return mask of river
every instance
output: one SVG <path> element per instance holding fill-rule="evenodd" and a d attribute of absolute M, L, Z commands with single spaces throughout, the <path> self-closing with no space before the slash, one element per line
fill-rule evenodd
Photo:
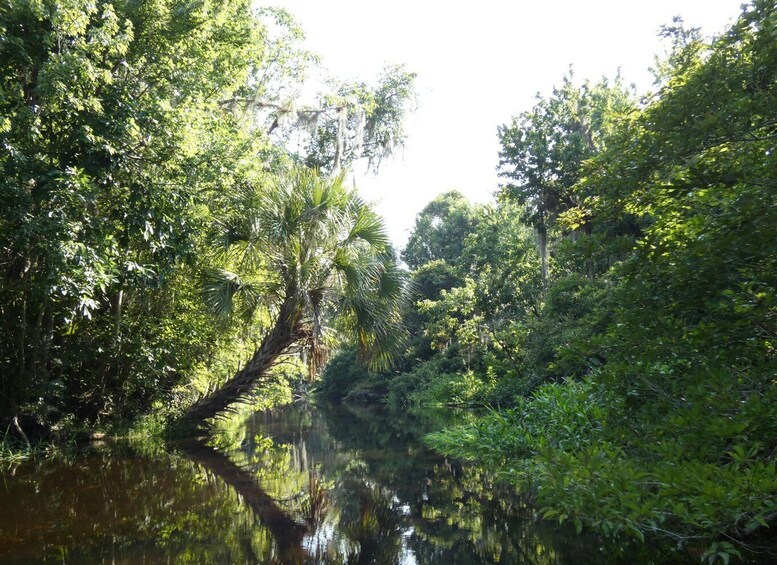
<path fill-rule="evenodd" d="M 289 563 L 464 564 L 493 563 L 572 564 L 662 561 L 661 556 L 643 554 L 646 550 L 612 545 L 552 522 L 536 520 L 534 510 L 515 493 L 498 489 L 487 470 L 445 459 L 423 446 L 422 435 L 468 417 L 468 413 L 409 413 L 340 406 L 298 404 L 250 416 L 238 429 L 230 449 L 183 443 L 159 450 L 128 445 L 95 445 L 77 454 L 3 468 L 0 492 L 0 563 Z"/>

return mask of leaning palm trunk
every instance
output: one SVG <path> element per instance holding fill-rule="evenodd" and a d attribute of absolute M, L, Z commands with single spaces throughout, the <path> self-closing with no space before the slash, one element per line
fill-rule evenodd
<path fill-rule="evenodd" d="M 307 333 L 302 325 L 298 321 L 299 314 L 297 301 L 290 298 L 284 301 L 273 328 L 263 339 L 259 348 L 254 354 L 249 362 L 221 387 L 199 400 L 186 411 L 185 418 L 201 426 L 209 419 L 230 411 L 230 406 L 237 402 L 247 399 L 256 385 L 262 380 L 281 355 L 293 345 L 306 337 Z"/>
<path fill-rule="evenodd" d="M 406 277 L 397 264 L 381 218 L 353 192 L 345 188 L 343 174 L 329 180 L 308 169 L 299 168 L 266 187 L 247 186 L 236 204 L 236 209 L 219 223 L 218 241 L 226 243 L 224 258 L 226 265 L 245 269 L 246 277 L 223 269 L 215 269 L 206 287 L 205 298 L 216 314 L 228 316 L 237 311 L 250 320 L 260 308 L 265 312 L 281 301 L 273 326 L 247 365 L 221 387 L 197 402 L 185 413 L 186 420 L 202 428 L 205 421 L 230 411 L 230 405 L 248 398 L 276 361 L 294 345 L 303 344 L 309 349 L 312 372 L 321 361 L 320 340 L 324 313 L 337 315 L 339 328 L 354 332 L 360 350 L 368 352 L 375 363 L 385 362 L 403 335 L 401 314 L 406 294 Z"/>
<path fill-rule="evenodd" d="M 238 466 L 225 455 L 201 442 L 187 442 L 177 446 L 188 459 L 197 463 L 207 470 L 213 473 L 230 486 L 240 495 L 242 501 L 253 511 L 256 516 L 268 529 L 277 543 L 283 562 L 302 563 L 306 557 L 302 545 L 303 538 L 307 529 L 304 525 L 300 524 L 257 484 L 256 478 L 248 471 Z"/>

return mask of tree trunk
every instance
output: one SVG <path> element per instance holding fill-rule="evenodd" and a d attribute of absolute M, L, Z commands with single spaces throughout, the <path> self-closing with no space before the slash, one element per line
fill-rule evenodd
<path fill-rule="evenodd" d="M 259 381 L 287 349 L 306 335 L 298 321 L 297 300 L 287 299 L 284 303 L 272 330 L 264 337 L 259 348 L 254 354 L 249 362 L 221 387 L 198 401 L 186 411 L 185 418 L 201 427 L 207 419 L 220 415 L 228 411 L 232 404 L 246 398 Z"/>
<path fill-rule="evenodd" d="M 595 265 L 593 252 L 590 252 L 589 256 L 586 262 L 588 276 L 589 280 L 593 281 L 595 277 Z M 587 238 L 590 240 L 592 236 L 592 227 L 590 221 L 586 221 L 584 225 L 584 232 Z M 591 247 L 588 248 L 591 249 Z"/>
<path fill-rule="evenodd" d="M 251 473 L 241 468 L 220 452 L 200 442 L 182 444 L 178 446 L 186 457 L 212 472 L 237 492 L 245 503 L 268 529 L 277 542 L 279 551 L 284 562 L 293 563 L 303 563 L 306 557 L 301 543 L 308 528 L 296 521 L 277 504 L 257 483 Z"/>
<path fill-rule="evenodd" d="M 547 247 L 547 228 L 543 218 L 537 227 L 537 235 L 539 251 L 541 262 L 541 274 L 542 290 L 544 294 L 547 289 L 548 281 L 548 270 Z"/>
<path fill-rule="evenodd" d="M 113 343 L 114 349 L 118 345 L 121 332 L 122 313 L 124 298 L 124 289 L 120 288 L 112 301 L 112 308 L 114 331 Z"/>

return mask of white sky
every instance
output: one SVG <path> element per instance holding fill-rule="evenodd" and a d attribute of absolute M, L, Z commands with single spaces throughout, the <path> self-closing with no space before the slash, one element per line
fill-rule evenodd
<path fill-rule="evenodd" d="M 283 7 L 292 13 L 307 33 L 306 47 L 320 56 L 323 64 L 336 78 L 373 81 L 385 63 L 402 63 L 418 75 L 419 107 L 406 124 L 408 137 L 404 151 L 382 165 L 378 177 L 353 174 L 360 191 L 385 218 L 394 243 L 403 247 L 418 213 L 436 195 L 455 188 L 477 203 L 490 201 L 499 183 L 495 171 L 498 160 L 497 126 L 532 106 L 537 91 L 547 95 L 572 64 L 577 81 L 615 75 L 619 67 L 626 82 L 636 84 L 640 93 L 649 90 L 653 81 L 648 69 L 663 48 L 657 36 L 660 25 L 670 23 L 674 15 L 682 15 L 687 25 L 701 27 L 705 34 L 719 33 L 738 16 L 742 0 L 485 0 L 464 3 L 448 0 L 267 0 L 260 3 Z"/>

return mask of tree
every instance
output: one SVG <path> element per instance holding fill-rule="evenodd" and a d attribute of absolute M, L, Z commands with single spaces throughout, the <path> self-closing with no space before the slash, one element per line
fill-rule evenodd
<path fill-rule="evenodd" d="M 753 548 L 752 541 L 774 524 L 777 501 L 774 461 L 777 433 L 777 293 L 777 157 L 773 149 L 777 130 L 777 22 L 773 0 L 756 0 L 745 6 L 739 20 L 722 35 L 702 43 L 695 32 L 676 27 L 665 29 L 676 49 L 661 68 L 660 90 L 607 137 L 607 146 L 582 165 L 570 194 L 582 217 L 594 225 L 635 226 L 620 242 L 594 241 L 594 247 L 620 248 L 615 261 L 592 281 L 571 273 L 550 281 L 542 311 L 558 330 L 546 326 L 541 335 L 562 346 L 549 352 L 556 370 L 585 380 L 547 384 L 513 410 L 446 437 L 445 453 L 476 456 L 535 486 L 539 502 L 548 508 L 547 516 L 571 516 L 606 533 L 622 532 L 637 537 L 664 537 L 679 545 L 705 540 L 711 544 L 702 558 L 727 560 Z M 524 185 L 526 197 L 540 198 Z M 542 354 L 541 344 L 526 344 Z"/>
<path fill-rule="evenodd" d="M 651 354 L 658 362 L 678 347 L 681 359 L 699 355 L 707 366 L 725 366 L 734 373 L 761 372 L 773 359 L 775 307 L 774 294 L 762 290 L 775 287 L 775 203 L 774 178 L 777 165 L 772 148 L 775 129 L 774 50 L 772 44 L 774 6 L 768 2 L 753 2 L 729 32 L 706 44 L 698 45 L 693 33 L 676 27 L 667 30 L 678 53 L 670 57 L 669 75 L 653 102 L 626 124 L 627 132 L 591 163 L 589 172 L 579 188 L 581 194 L 598 193 L 583 202 L 595 219 L 629 215 L 642 219 L 642 235 L 618 271 L 625 283 L 621 296 L 620 327 L 629 329 L 618 336 L 622 353 L 646 360 Z M 672 384 L 681 384 L 673 373 Z"/>
<path fill-rule="evenodd" d="M 213 149 L 217 134 L 240 137 L 238 129 L 216 104 L 243 83 L 260 47 L 262 30 L 245 0 L 218 0 L 184 3 L 165 0 L 132 2 L 21 0 L 0 3 L 0 167 L 0 260 L 4 276 L 0 284 L 0 361 L 3 378 L 0 393 L 0 417 L 14 416 L 19 405 L 35 402 L 38 408 L 75 413 L 77 418 L 93 420 L 143 408 L 171 387 L 195 358 L 202 357 L 210 334 L 186 285 L 203 216 L 204 191 L 215 186 L 212 171 L 231 159 Z"/>
<path fill-rule="evenodd" d="M 512 119 L 511 125 L 501 125 L 498 130 L 501 146 L 499 157 L 499 174 L 508 181 L 501 188 L 500 197 L 514 200 L 526 208 L 526 220 L 535 228 L 540 253 L 543 288 L 547 288 L 549 274 L 548 257 L 548 232 L 561 213 L 580 204 L 572 188 L 580 178 L 582 163 L 597 154 L 604 146 L 606 137 L 616 124 L 618 117 L 633 108 L 633 101 L 617 76 L 612 86 L 606 78 L 595 84 L 586 81 L 580 87 L 573 85 L 571 74 L 564 77 L 561 88 L 554 89 L 551 96 L 544 99 L 538 94 L 536 106 Z"/>
<path fill-rule="evenodd" d="M 378 79 L 378 84 L 373 87 L 362 82 L 339 84 L 332 93 L 319 95 L 318 106 L 302 108 L 296 111 L 297 124 L 308 128 L 310 135 L 303 157 L 306 165 L 334 175 L 356 160 L 363 159 L 376 171 L 382 161 L 404 145 L 405 135 L 403 124 L 405 116 L 415 96 L 414 83 L 416 75 L 397 65 L 386 67 Z"/>
<path fill-rule="evenodd" d="M 437 197 L 419 213 L 407 244 L 401 254 L 403 261 L 412 269 L 416 269 L 427 263 L 437 260 L 444 260 L 448 265 L 458 266 L 461 259 L 466 237 L 474 231 L 480 211 L 478 207 L 474 206 L 458 191 L 449 191 Z"/>
<path fill-rule="evenodd" d="M 201 399 L 186 411 L 187 418 L 199 423 L 225 412 L 234 402 L 245 399 L 279 357 L 295 348 L 306 350 L 313 370 L 321 362 L 325 349 L 323 341 L 329 319 L 337 319 L 340 329 L 353 332 L 362 355 L 377 365 L 385 364 L 402 336 L 400 313 L 406 290 L 405 277 L 396 262 L 381 220 L 356 194 L 344 188 L 343 175 L 328 180 L 308 168 L 296 168 L 266 187 L 246 186 L 233 212 L 221 225 L 224 261 L 242 271 L 237 273 L 223 269 L 212 274 L 206 291 L 207 300 L 215 310 L 226 316 L 241 313 L 247 320 L 262 314 L 267 321 L 265 334 L 249 362 L 231 379 L 217 390 Z"/>
<path fill-rule="evenodd" d="M 302 91 L 311 89 L 309 75 L 318 63 L 317 57 L 297 46 L 305 34 L 286 10 L 269 8 L 261 11 L 274 22 L 265 42 L 268 64 L 254 68 L 251 78 L 245 86 L 220 102 L 222 107 L 229 108 L 243 116 L 248 116 L 269 135 L 274 144 L 282 148 L 296 161 L 327 174 L 335 175 L 356 161 L 363 159 L 376 172 L 381 162 L 403 146 L 405 140 L 404 119 L 413 106 L 416 95 L 414 86 L 416 75 L 401 65 L 385 66 L 374 85 L 361 81 L 345 82 L 331 77 L 324 80 L 326 89 L 317 93 L 312 102 L 303 100 Z"/>
<path fill-rule="evenodd" d="M 302 32 L 284 10 L 255 10 L 248 0 L 93 2 L 82 0 L 0 0 L 0 219 L 0 374 L 0 419 L 4 424 L 20 413 L 37 414 L 49 424 L 62 420 L 93 424 L 132 418 L 149 409 L 154 402 L 170 399 L 171 390 L 194 373 L 204 372 L 217 351 L 236 351 L 241 345 L 233 326 L 216 324 L 200 299 L 197 276 L 211 258 L 205 237 L 243 186 L 260 186 L 293 161 L 315 163 L 330 173 L 362 157 L 377 163 L 403 141 L 402 120 L 412 93 L 413 74 L 388 68 L 377 86 L 334 84 L 332 97 L 321 97 L 312 113 L 296 112 L 293 102 L 315 57 L 298 47 Z M 287 134 L 317 112 L 313 132 L 322 142 L 293 144 Z M 347 108 L 350 117 L 331 140 L 323 134 L 340 119 L 335 107 Z"/>

